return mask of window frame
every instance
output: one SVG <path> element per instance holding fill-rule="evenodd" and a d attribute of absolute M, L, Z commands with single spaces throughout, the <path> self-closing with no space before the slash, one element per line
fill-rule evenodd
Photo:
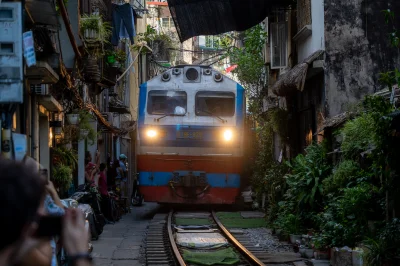
<path fill-rule="evenodd" d="M 154 116 L 163 115 L 172 115 L 172 114 L 165 113 L 161 114 L 154 114 L 152 111 L 150 114 L 149 109 L 151 101 L 150 100 L 151 97 L 150 93 L 155 92 L 159 92 L 157 93 L 164 92 L 165 92 L 165 97 L 167 97 L 168 92 L 172 92 L 171 91 L 165 90 L 151 90 L 147 92 L 146 111 L 148 115 L 156 115 Z M 178 90 L 180 91 L 172 91 L 176 93 L 180 93 L 184 94 L 185 98 L 185 104 L 184 109 L 185 107 L 185 113 L 181 115 L 173 115 L 175 116 L 184 116 L 187 114 L 188 110 L 188 96 L 186 91 L 182 91 Z"/>
<path fill-rule="evenodd" d="M 223 115 L 215 114 L 216 116 L 225 117 L 234 117 L 236 114 L 236 101 L 237 101 L 235 92 L 229 91 L 197 91 L 195 95 L 195 101 L 194 112 L 196 116 L 205 117 L 212 117 L 212 115 L 210 114 L 206 114 L 202 115 L 198 114 L 199 112 L 197 111 L 198 103 L 198 95 L 202 93 L 218 93 L 229 94 L 233 96 L 233 111 L 232 115 Z"/>
<path fill-rule="evenodd" d="M 275 22 L 270 24 L 270 28 L 269 32 L 270 36 L 270 51 L 271 69 L 279 69 L 286 68 L 288 65 L 288 41 L 289 43 L 288 34 L 288 25 L 286 21 L 284 22 Z M 274 54 L 275 50 L 275 45 L 279 47 L 280 51 L 279 60 L 279 65 L 276 65 Z M 284 26 L 284 30 L 282 33 L 281 31 L 280 26 Z M 279 38 L 278 39 L 275 43 L 275 38 Z M 283 40 L 279 37 L 284 37 L 284 40 Z"/>

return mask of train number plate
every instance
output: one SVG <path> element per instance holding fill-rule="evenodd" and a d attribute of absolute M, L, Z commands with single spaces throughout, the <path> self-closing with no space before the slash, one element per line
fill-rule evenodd
<path fill-rule="evenodd" d="M 180 139 L 202 139 L 203 137 L 203 132 L 193 131 L 178 131 L 177 134 L 177 138 Z"/>

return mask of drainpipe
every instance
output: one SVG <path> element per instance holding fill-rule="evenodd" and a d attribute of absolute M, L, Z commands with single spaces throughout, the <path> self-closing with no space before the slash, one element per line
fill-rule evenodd
<path fill-rule="evenodd" d="M 31 96 L 30 100 L 31 108 L 31 115 L 30 113 L 31 125 L 30 131 L 31 137 L 31 157 L 35 159 L 37 159 L 35 155 L 36 145 L 37 145 L 36 140 L 36 131 L 35 126 L 36 115 L 35 111 L 36 101 L 36 95 L 31 90 Z"/>

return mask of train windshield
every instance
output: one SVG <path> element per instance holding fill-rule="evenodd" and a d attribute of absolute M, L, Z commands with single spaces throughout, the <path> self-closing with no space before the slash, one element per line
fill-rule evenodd
<path fill-rule="evenodd" d="M 171 91 L 153 90 L 148 93 L 148 97 L 147 112 L 152 115 L 185 115 L 187 108 L 187 96 L 186 92 L 182 91 Z"/>
<path fill-rule="evenodd" d="M 201 91 L 196 94 L 196 115 L 201 116 L 233 116 L 235 113 L 235 94 L 231 92 L 219 92 L 205 91 Z"/>

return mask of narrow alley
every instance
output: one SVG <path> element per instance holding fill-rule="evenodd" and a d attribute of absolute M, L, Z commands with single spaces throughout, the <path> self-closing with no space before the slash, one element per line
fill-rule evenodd
<path fill-rule="evenodd" d="M 134 208 L 136 207 L 131 208 L 131 212 L 123 216 L 121 220 L 113 224 L 106 225 L 103 232 L 98 241 L 93 242 L 94 249 L 92 254 L 96 266 L 117 266 L 125 266 L 127 265 L 132 266 L 141 265 L 143 256 L 141 248 L 149 222 L 153 217 L 155 213 L 159 210 L 159 205 L 155 203 L 145 203 L 142 207 Z"/>

